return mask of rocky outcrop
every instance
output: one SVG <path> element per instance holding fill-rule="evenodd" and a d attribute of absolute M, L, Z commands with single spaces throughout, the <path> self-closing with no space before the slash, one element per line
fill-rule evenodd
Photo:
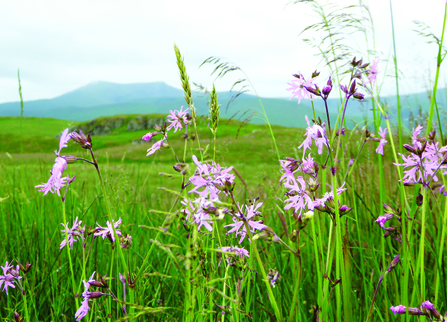
<path fill-rule="evenodd" d="M 98 135 L 108 135 L 114 130 L 119 128 L 123 128 L 123 131 L 128 131 L 130 132 L 142 130 L 152 130 L 156 124 L 161 125 L 166 119 L 162 117 L 156 117 L 149 115 L 141 115 L 134 118 L 115 117 L 103 118 L 95 119 L 85 123 L 80 124 L 71 128 L 70 131 L 77 131 L 82 130 L 85 134 Z"/>

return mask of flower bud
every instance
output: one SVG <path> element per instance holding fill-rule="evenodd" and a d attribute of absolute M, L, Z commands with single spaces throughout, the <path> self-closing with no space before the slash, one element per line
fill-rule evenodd
<path fill-rule="evenodd" d="M 317 85 L 315 85 L 315 88 L 309 87 L 304 86 L 307 91 L 317 96 L 321 96 L 321 92 Z"/>
<path fill-rule="evenodd" d="M 87 296 L 85 296 L 89 299 L 99 298 L 103 296 L 105 294 L 101 292 L 96 292 L 96 291 L 94 292 L 87 292 Z"/>
<path fill-rule="evenodd" d="M 124 284 L 126 284 L 126 281 L 125 276 L 120 273 L 119 272 L 119 277 L 120 281 Z"/>
<path fill-rule="evenodd" d="M 312 78 L 318 77 L 320 74 L 320 72 L 318 72 L 315 70 L 312 74 Z"/>
<path fill-rule="evenodd" d="M 92 142 L 90 134 L 89 133 L 87 137 L 80 129 L 80 133 L 74 132 L 73 131 L 70 135 L 71 139 L 80 144 L 82 148 L 86 149 L 90 149 L 92 146 Z"/>
<path fill-rule="evenodd" d="M 431 131 L 428 135 L 428 139 L 432 141 L 434 141 L 436 136 L 436 130 Z"/>
<path fill-rule="evenodd" d="M 342 205 L 339 209 L 340 216 L 344 215 L 350 212 L 353 208 L 350 208 L 345 205 Z"/>
<path fill-rule="evenodd" d="M 27 261 L 24 267 L 22 264 L 19 264 L 20 270 L 24 272 L 24 274 L 25 274 L 30 271 L 30 270 L 32 266 L 32 264 L 31 264 Z"/>
<path fill-rule="evenodd" d="M 419 193 L 416 198 L 416 203 L 418 206 L 422 206 L 423 202 L 423 197 L 421 193 Z"/>
<path fill-rule="evenodd" d="M 357 92 L 356 91 L 353 95 L 353 96 L 355 99 L 364 100 L 364 96 L 365 98 L 364 94 Z"/>
<path fill-rule="evenodd" d="M 121 236 L 120 239 L 121 248 L 125 249 L 129 249 L 132 244 L 132 236 L 128 234 L 124 235 L 126 236 Z"/>
<path fill-rule="evenodd" d="M 333 85 L 332 84 L 331 78 L 330 76 L 326 86 L 324 87 L 322 91 L 323 95 L 325 95 L 327 97 L 330 93 L 332 89 Z"/>
<path fill-rule="evenodd" d="M 14 321 L 17 322 L 24 322 L 24 318 L 23 317 L 19 317 L 21 316 L 16 312 L 14 314 Z"/>
<path fill-rule="evenodd" d="M 177 164 L 173 166 L 173 169 L 183 175 L 186 175 L 188 173 L 189 167 L 188 165 L 182 162 L 183 163 L 177 163 Z"/>
<path fill-rule="evenodd" d="M 309 211 L 305 213 L 301 216 L 301 220 L 304 222 L 302 223 L 306 223 L 312 219 L 314 215 L 314 212 L 313 211 Z"/>
<path fill-rule="evenodd" d="M 355 95 L 356 91 L 356 81 L 354 80 L 351 85 L 349 92 L 349 94 L 354 95 Z"/>
<path fill-rule="evenodd" d="M 308 182 L 309 186 L 309 190 L 312 192 L 314 192 L 319 188 L 320 184 L 315 179 L 311 177 Z"/>
<path fill-rule="evenodd" d="M 340 89 L 346 94 L 348 94 L 348 91 L 347 86 L 343 85 L 340 85 Z"/>

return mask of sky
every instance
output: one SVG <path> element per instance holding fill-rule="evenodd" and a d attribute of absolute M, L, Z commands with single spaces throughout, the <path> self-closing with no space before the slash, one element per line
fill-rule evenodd
<path fill-rule="evenodd" d="M 322 72 L 317 82 L 323 85 L 330 72 L 317 55 L 319 50 L 308 45 L 302 39 L 318 39 L 326 35 L 312 30 L 301 33 L 305 28 L 322 20 L 307 3 L 292 4 L 287 0 L 229 0 L 225 1 L 195 0 L 184 1 L 134 0 L 119 1 L 109 0 L 78 0 L 12 1 L 0 0 L 0 103 L 19 100 L 17 74 L 20 69 L 23 96 L 25 101 L 59 96 L 94 81 L 106 81 L 119 83 L 160 82 L 179 88 L 180 84 L 173 46 L 177 44 L 185 60 L 186 68 L 192 82 L 200 83 L 209 88 L 215 82 L 217 91 L 229 90 L 233 82 L 246 76 L 234 73 L 217 80 L 211 74 L 211 66 L 198 67 L 208 57 L 217 56 L 241 67 L 261 97 L 289 97 L 290 93 L 286 90 L 293 74 L 301 72 L 307 79 L 315 69 Z M 425 22 L 437 35 L 441 35 L 445 2 L 441 1 L 392 0 L 394 20 L 401 93 L 423 92 L 433 81 L 435 74 L 437 47 L 415 33 L 414 19 Z M 395 94 L 395 83 L 393 78 L 391 18 L 389 0 L 364 1 L 370 9 L 375 29 L 375 38 L 369 33 L 367 46 L 364 34 L 359 33 L 343 36 L 344 41 L 358 51 L 368 61 L 367 50 L 375 48 L 381 61 L 379 66 L 382 95 Z M 332 2 L 340 6 L 356 5 L 359 1 L 340 0 Z M 440 86 L 444 87 L 446 76 L 444 66 L 440 75 Z M 361 11 L 353 10 L 357 17 L 361 18 Z M 324 6 L 325 10 L 330 11 L 330 6 Z"/>

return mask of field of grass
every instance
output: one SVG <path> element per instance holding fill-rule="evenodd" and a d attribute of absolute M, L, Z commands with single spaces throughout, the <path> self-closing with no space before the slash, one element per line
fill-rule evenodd
<path fill-rule="evenodd" d="M 292 126 L 305 125 L 305 129 L 271 125 L 262 103 L 258 115 L 266 124 L 246 124 L 236 120 L 220 119 L 218 97 L 214 87 L 208 100 L 209 117 L 197 116 L 184 61 L 178 48 L 174 46 L 188 114 L 175 110 L 158 129 L 130 131 L 138 115 L 104 116 L 92 122 L 71 122 L 46 118 L 0 117 L 0 237 L 0 264 L 5 263 L 0 274 L 0 315 L 3 321 L 148 321 L 227 322 L 260 321 L 298 322 L 447 321 L 447 270 L 446 259 L 447 215 L 445 123 L 436 96 L 443 49 L 444 30 L 438 42 L 437 70 L 427 112 L 411 121 L 412 130 L 406 128 L 399 92 L 398 68 L 395 60 L 397 110 L 389 109 L 380 98 L 376 77 L 379 72 L 376 57 L 340 62 L 350 51 L 334 36 L 358 28 L 368 37 L 365 17 L 357 19 L 334 9 L 329 18 L 318 2 L 308 1 L 323 22 L 312 27 L 326 36 L 317 46 L 322 59 L 333 73 L 332 80 L 318 80 L 321 90 L 309 79 L 296 75 L 292 85 L 293 93 L 307 99 L 311 92 L 325 109 L 318 119 L 314 106 L 288 116 Z M 372 120 L 351 128 L 346 110 L 364 95 L 370 99 Z M 212 64 L 219 76 L 240 68 L 212 57 L 206 61 Z M 328 111 L 328 96 L 332 92 L 339 91 L 340 104 Z M 86 137 L 72 130 L 88 126 L 94 135 Z M 157 119 L 166 116 L 157 114 L 141 117 Z"/>
<path fill-rule="evenodd" d="M 194 310 L 188 319 L 196 321 L 219 318 L 224 310 L 235 321 L 268 319 L 273 313 L 254 254 L 248 261 L 238 261 L 232 266 L 217 266 L 211 262 L 221 257 L 211 237 L 202 227 L 193 254 L 201 258 L 196 280 L 189 275 L 187 267 L 191 233 L 181 213 L 172 208 L 177 196 L 169 191 L 178 191 L 183 177 L 171 168 L 175 161 L 169 148 L 146 158 L 146 151 L 153 143 L 131 144 L 146 131 L 127 132 L 118 130 L 108 136 L 93 136 L 93 145 L 104 180 L 113 217 L 123 219 L 121 231 L 132 236 L 134 244 L 123 252 L 133 277 L 138 273 L 146 253 L 152 252 L 134 289 L 128 288 L 126 292 L 133 292 L 134 314 L 146 314 L 140 320 L 173 321 L 185 319 L 185 305 L 192 305 L 187 293 L 189 284 L 196 288 Z M 23 263 L 29 261 L 33 266 L 22 282 L 28 298 L 28 313 L 32 321 L 71 320 L 76 310 L 67 252 L 58 248 L 61 241 L 62 204 L 57 195 L 42 196 L 34 186 L 46 181 L 55 156 L 52 150 L 57 149 L 60 131 L 68 122 L 26 117 L 22 139 L 26 153 L 20 155 L 19 118 L 2 118 L 1 136 L 17 138 L 15 144 L 2 145 L 1 165 L 4 177 L 0 187 L 0 197 L 7 198 L 0 205 L 2 216 L 0 231 L 6 242 L 0 247 L 0 253 L 6 260 Z M 389 239 L 384 244 L 375 220 L 382 212 L 377 181 L 378 166 L 374 151 L 376 143 L 368 142 L 362 153 L 362 159 L 347 184 L 356 187 L 345 194 L 346 202 L 356 210 L 343 217 L 348 256 L 345 264 L 350 275 L 350 298 L 352 311 L 364 321 L 378 280 L 386 264 L 396 255 L 398 246 Z M 248 125 L 238 131 L 240 124 L 222 122 L 218 130 L 216 158 L 222 166 L 233 166 L 238 174 L 235 183 L 235 197 L 241 204 L 260 197 L 264 223 L 289 244 L 297 246 L 291 237 L 294 228 L 301 226 L 284 210 L 285 189 L 279 182 L 281 174 L 274 147 L 266 126 Z M 314 314 L 318 298 L 319 277 L 315 272 L 316 260 L 324 264 L 331 230 L 331 220 L 327 214 L 317 212 L 311 223 L 300 231 L 299 243 L 302 263 L 301 283 L 298 295 L 296 321 L 309 320 Z M 69 223 L 77 217 L 85 223 L 87 232 L 98 224 L 103 226 L 108 219 L 104 196 L 93 166 L 79 161 L 68 165 L 68 173 L 77 177 L 67 193 L 66 214 Z M 83 292 L 82 279 L 87 279 L 94 270 L 100 275 L 115 276 L 109 287 L 122 300 L 123 288 L 116 274 L 123 268 L 116 252 L 112 250 L 110 241 L 89 236 L 87 249 L 75 242 L 71 255 L 74 278 L 78 295 Z M 290 312 L 297 272 L 295 257 L 280 244 L 260 240 L 256 243 L 266 270 L 277 269 L 281 277 L 273 291 L 275 298 L 282 303 L 280 308 L 284 317 Z M 273 127 L 281 158 L 288 156 L 301 157 L 297 148 L 303 139 L 304 129 Z M 384 282 L 376 302 L 376 318 L 385 320 L 392 317 L 387 307 L 395 303 L 400 283 L 393 277 Z M 103 298 L 92 300 L 92 314 L 87 319 L 106 320 L 109 313 L 118 318 L 121 304 Z M 11 319 L 15 311 L 25 314 L 23 297 L 18 290 L 9 290 L 10 296 L 3 293 L 1 315 Z M 385 151 L 385 176 L 389 177 L 385 188 L 389 191 L 387 202 L 394 204 L 398 201 L 398 192 L 393 183 L 398 179 L 391 165 L 390 151 Z M 347 161 L 358 153 L 362 142 L 362 132 L 349 132 L 350 145 L 345 149 L 343 159 Z M 212 156 L 213 141 L 204 121 L 198 128 L 202 149 L 209 145 L 207 155 Z M 216 223 L 223 244 L 237 246 L 237 239 L 224 233 L 231 220 Z M 190 156 L 199 154 L 197 142 L 188 140 L 186 159 L 191 174 L 195 170 Z M 89 154 L 71 140 L 65 154 L 89 159 Z M 175 151 L 183 151 L 184 141 L 177 132 L 169 139 Z M 335 291 L 339 284 L 330 288 L 333 303 L 329 308 L 330 315 L 336 315 Z M 314 150 L 313 154 L 320 164 L 324 163 L 324 158 Z M 246 239 L 243 244 L 253 255 L 252 245 Z M 437 235 L 438 225 L 433 225 L 433 236 Z M 429 256 L 426 268 L 436 259 Z M 242 280 L 242 290 L 239 294 L 236 287 Z M 335 280 L 340 277 L 333 272 L 329 278 Z M 435 277 L 436 267 L 427 276 Z M 434 215 L 435 222 L 441 222 L 439 215 Z M 344 174 L 347 163 L 341 166 Z M 316 259 L 315 246 L 320 254 Z M 323 190 L 332 190 L 328 184 Z"/>

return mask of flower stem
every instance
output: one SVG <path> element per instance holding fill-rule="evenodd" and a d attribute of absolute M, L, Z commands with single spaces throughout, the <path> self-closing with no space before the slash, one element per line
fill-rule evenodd
<path fill-rule="evenodd" d="M 65 247 L 67 250 L 67 252 L 69 260 L 69 264 L 71 275 L 73 291 L 74 292 L 72 293 L 76 293 L 76 289 L 74 275 L 72 262 L 69 244 L 68 239 L 68 223 L 66 220 L 66 213 L 65 202 L 62 202 L 62 207 L 64 226 L 66 244 Z M 75 298 L 76 307 L 79 307 L 79 302 L 78 297 L 74 294 Z"/>

